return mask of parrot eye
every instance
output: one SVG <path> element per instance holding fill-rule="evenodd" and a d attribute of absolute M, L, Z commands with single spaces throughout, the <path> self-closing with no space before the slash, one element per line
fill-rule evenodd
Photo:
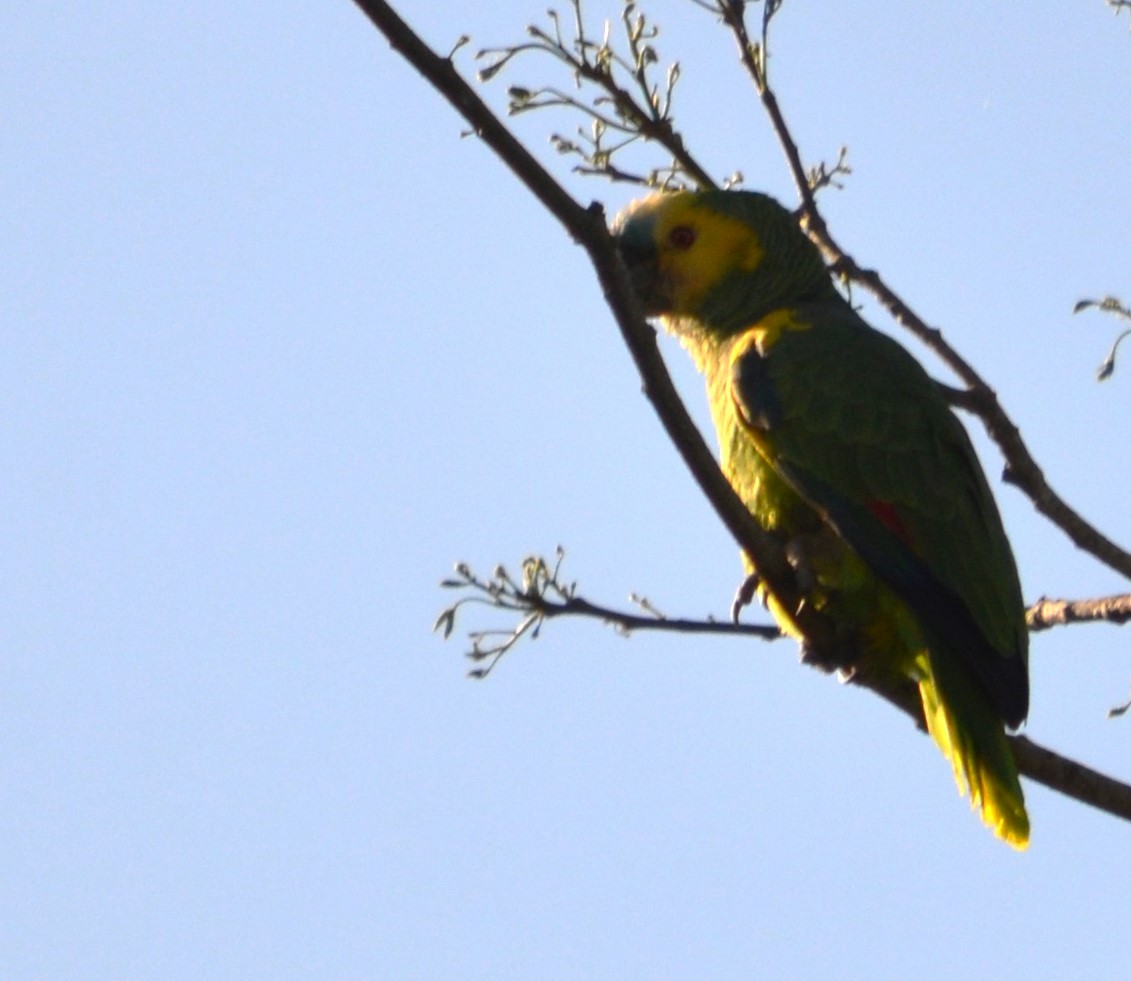
<path fill-rule="evenodd" d="M 696 240 L 696 232 L 692 227 L 685 225 L 679 225 L 671 229 L 668 235 L 668 241 L 670 246 L 680 251 L 684 251 L 690 248 Z"/>

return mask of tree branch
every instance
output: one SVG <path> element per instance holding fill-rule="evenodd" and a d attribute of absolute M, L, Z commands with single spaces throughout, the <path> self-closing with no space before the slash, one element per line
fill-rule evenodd
<path fill-rule="evenodd" d="M 1020 434 L 1018 428 L 999 403 L 996 393 L 964 358 L 946 342 L 940 330 L 929 327 L 883 279 L 876 270 L 862 268 L 835 240 L 817 206 L 814 190 L 795 141 L 767 78 L 765 46 L 752 43 L 745 23 L 745 3 L 740 0 L 719 0 L 719 13 L 734 35 L 742 62 L 753 83 L 786 159 L 801 202 L 802 221 L 809 235 L 822 250 L 833 271 L 868 290 L 893 317 L 943 360 L 970 390 L 966 406 L 979 417 L 1007 461 L 1003 479 L 1022 490 L 1045 517 L 1063 530 L 1073 543 L 1131 580 L 1131 554 L 1101 533 L 1074 510 L 1051 488 Z"/>
<path fill-rule="evenodd" d="M 1059 755 L 1035 743 L 1023 736 L 1010 737 L 1010 743 L 1020 772 L 1033 780 L 1076 800 L 1112 815 L 1131 821 L 1131 787 L 1084 765 Z"/>
<path fill-rule="evenodd" d="M 679 397 L 657 346 L 655 332 L 647 323 L 598 203 L 582 209 L 554 180 L 502 124 L 460 76 L 449 59 L 434 54 L 383 0 L 354 0 L 393 45 L 461 114 L 473 129 L 559 221 L 568 233 L 587 251 L 608 303 L 642 380 L 644 392 L 700 488 L 736 541 L 750 556 L 759 576 L 788 607 L 799 610 L 796 620 L 810 642 L 810 656 L 835 668 L 850 662 L 854 657 L 836 627 L 803 599 L 781 544 L 758 524 L 727 481 Z"/>
<path fill-rule="evenodd" d="M 645 598 L 631 594 L 630 598 L 644 613 L 636 615 L 595 603 L 577 595 L 577 582 L 564 582 L 560 576 L 565 550 L 559 546 L 552 564 L 540 555 L 532 555 L 523 560 L 521 582 L 513 578 L 504 566 L 497 564 L 490 577 L 481 577 L 465 562 L 456 563 L 454 577 L 441 581 L 442 588 L 458 590 L 464 595 L 439 614 L 433 628 L 447 639 L 454 630 L 457 618 L 463 607 L 476 604 L 521 615 L 518 625 L 510 629 L 474 630 L 467 634 L 473 645 L 466 655 L 477 663 L 487 662 L 486 666 L 473 669 L 469 674 L 476 679 L 485 678 L 499 661 L 527 633 L 535 640 L 544 621 L 569 616 L 596 618 L 613 626 L 624 635 L 639 630 L 661 630 L 679 633 L 754 636 L 764 640 L 779 640 L 784 636 L 776 626 L 666 617 Z"/>
<path fill-rule="evenodd" d="M 589 103 L 551 88 L 528 89 L 517 85 L 508 90 L 511 114 L 552 105 L 573 108 L 594 122 L 592 135 L 579 131 L 579 138 L 593 149 L 588 152 L 574 141 L 554 134 L 551 138 L 559 152 L 577 154 L 585 162 L 574 171 L 652 187 L 660 184 L 660 175 L 665 175 L 664 187 L 681 173 L 703 189 L 717 187 L 712 177 L 687 149 L 671 118 L 674 88 L 680 76 L 679 63 L 669 65 L 663 90 L 651 78 L 650 71 L 659 59 L 652 43 L 658 32 L 634 5 L 626 4 L 621 17 L 628 57 L 616 53 L 608 41 L 608 29 L 599 43 L 586 34 L 580 0 L 569 0 L 574 12 L 573 37 L 563 37 L 557 13 L 551 9 L 548 14 L 552 24 L 552 32 L 533 25 L 526 28 L 533 42 L 480 51 L 477 56 L 496 59 L 478 73 L 481 81 L 490 80 L 516 56 L 528 53 L 544 53 L 568 66 L 579 89 L 585 81 L 602 93 Z M 639 138 L 667 149 L 673 162 L 669 167 L 653 169 L 646 175 L 629 174 L 611 165 L 612 155 Z M 606 128 L 614 128 L 627 137 L 611 149 L 602 144 Z M 617 81 L 617 72 L 628 76 L 631 91 Z M 610 106 L 613 118 L 601 110 Z"/>
<path fill-rule="evenodd" d="M 1057 626 L 1075 623 L 1102 621 L 1118 624 L 1123 624 L 1131 620 L 1131 593 L 1094 599 L 1080 600 L 1054 600 L 1042 597 L 1026 611 L 1026 620 L 1030 631 L 1035 632 Z"/>
<path fill-rule="evenodd" d="M 850 664 L 853 657 L 844 637 L 808 603 L 804 605 L 792 571 L 778 541 L 760 527 L 725 478 L 679 398 L 659 352 L 654 332 L 647 324 L 598 205 L 585 209 L 578 206 L 491 112 L 456 71 L 450 60 L 434 54 L 383 0 L 353 0 L 392 44 L 449 102 L 487 144 L 589 254 L 608 303 L 641 376 L 644 390 L 665 428 L 703 492 L 740 547 L 752 557 L 758 574 L 787 607 L 797 610 L 795 620 L 806 637 L 808 653 L 824 668 Z M 1131 787 L 1095 773 L 1102 784 L 1085 779 L 1091 771 L 1054 753 L 1034 746 L 1034 754 L 1022 753 L 1017 760 L 1021 772 L 1046 785 L 1122 818 L 1131 819 Z M 910 713 L 905 685 L 894 691 L 859 673 L 851 680 L 872 689 Z"/>
<path fill-rule="evenodd" d="M 455 577 L 442 581 L 442 587 L 470 592 L 442 612 L 433 628 L 450 637 L 462 606 L 475 603 L 519 614 L 519 621 L 514 628 L 470 631 L 471 648 L 467 653 L 479 666 L 470 671 L 471 677 L 485 679 L 500 659 L 525 637 L 536 639 L 544 620 L 571 615 L 600 619 L 626 633 L 641 629 L 737 636 L 752 635 L 768 641 L 781 636 L 778 628 L 663 617 L 645 601 L 636 600 L 643 609 L 653 611 L 649 617 L 632 614 L 589 601 L 577 595 L 577 582 L 562 582 L 560 572 L 564 551 L 559 547 L 553 566 L 540 556 L 529 556 L 522 564 L 521 583 L 512 578 L 503 566 L 497 566 L 490 578 L 479 577 L 464 563 L 456 564 Z M 1020 772 L 1032 780 L 1110 814 L 1131 820 L 1131 787 L 1030 741 L 1027 737 L 1011 736 L 1010 740 Z M 927 731 L 917 686 L 909 680 L 878 679 L 854 674 L 848 680 L 873 692 L 907 715 L 922 733 Z M 1110 709 L 1109 716 L 1119 716 L 1131 709 L 1131 703 Z M 1112 597 L 1115 602 L 1131 597 Z"/>

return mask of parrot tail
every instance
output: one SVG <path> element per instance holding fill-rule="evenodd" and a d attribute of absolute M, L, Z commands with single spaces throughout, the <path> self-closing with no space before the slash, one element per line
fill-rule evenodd
<path fill-rule="evenodd" d="M 979 810 L 983 821 L 998 837 L 1018 850 L 1028 847 L 1030 827 L 1016 765 L 1001 722 L 974 681 L 957 671 L 949 658 L 928 655 L 931 668 L 920 677 L 919 688 L 928 730 L 943 754 L 952 764 L 960 795 L 970 794 L 972 806 Z"/>

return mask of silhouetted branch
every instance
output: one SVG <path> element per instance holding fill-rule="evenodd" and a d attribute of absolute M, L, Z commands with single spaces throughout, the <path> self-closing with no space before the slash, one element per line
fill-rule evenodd
<path fill-rule="evenodd" d="M 433 628 L 447 639 L 454 631 L 458 615 L 465 606 L 478 605 L 522 615 L 518 624 L 512 628 L 470 631 L 468 635 L 473 644 L 466 656 L 477 662 L 487 661 L 486 665 L 468 672 L 475 678 L 485 678 L 504 654 L 526 635 L 535 640 L 544 621 L 567 616 L 594 618 L 611 625 L 620 633 L 627 635 L 635 631 L 658 630 L 678 633 L 757 637 L 764 640 L 779 640 L 783 636 L 777 626 L 744 624 L 708 619 L 700 620 L 668 617 L 661 613 L 645 598 L 631 594 L 630 599 L 643 613 L 631 613 L 592 602 L 577 594 L 577 582 L 563 582 L 560 575 L 564 551 L 559 545 L 553 564 L 537 554 L 523 559 L 521 583 L 512 578 L 504 566 L 497 564 L 490 577 L 480 577 L 465 563 L 456 563 L 454 578 L 442 580 L 441 587 L 460 590 L 464 595 L 440 613 Z"/>
<path fill-rule="evenodd" d="M 629 614 L 578 597 L 576 582 L 563 582 L 559 576 L 564 552 L 559 547 L 553 566 L 538 555 L 523 560 L 521 584 L 499 565 L 488 579 L 478 576 L 464 563 L 457 564 L 454 578 L 444 580 L 440 585 L 469 593 L 440 613 L 434 628 L 448 638 L 455 629 L 457 616 L 466 605 L 481 605 L 518 614 L 519 620 L 514 627 L 469 631 L 472 647 L 467 653 L 472 660 L 485 664 L 468 672 L 474 678 L 485 678 L 503 656 L 525 637 L 536 639 L 544 622 L 558 616 L 578 615 L 599 619 L 626 633 L 643 629 L 690 633 L 755 636 L 768 641 L 781 636 L 777 628 L 663 617 L 645 601 L 634 599 L 649 615 Z M 1035 781 L 1108 813 L 1131 820 L 1131 787 L 1019 736 L 1009 737 L 1020 772 Z M 907 679 L 876 678 L 858 674 L 848 677 L 853 684 L 868 689 L 909 716 L 920 731 L 927 732 L 916 684 Z M 1131 709 L 1131 703 L 1110 709 L 1109 716 L 1118 716 Z M 1126 609 L 1128 596 L 1110 598 Z"/>
<path fill-rule="evenodd" d="M 814 189 L 794 139 L 767 78 L 764 32 L 762 46 L 751 43 L 745 21 L 746 4 L 739 0 L 719 0 L 719 13 L 736 39 L 741 57 L 783 150 L 801 202 L 802 222 L 811 238 L 821 248 L 833 271 L 870 291 L 898 323 L 907 328 L 947 364 L 969 389 L 967 407 L 978 416 L 1007 461 L 1002 479 L 1023 491 L 1033 502 L 1039 512 L 1064 531 L 1074 544 L 1131 579 L 1131 555 L 1086 521 L 1052 489 L 1021 436 L 1019 430 L 1001 406 L 994 391 L 963 357 L 945 341 L 940 330 L 928 326 L 875 270 L 862 268 L 835 240 L 817 206 Z"/>
<path fill-rule="evenodd" d="M 683 174 L 699 187 L 716 187 L 712 178 L 687 149 L 672 120 L 674 90 L 681 74 L 678 61 L 669 65 L 662 84 L 653 80 L 652 70 L 660 58 L 653 43 L 659 32 L 633 4 L 625 4 L 620 21 L 626 52 L 622 55 L 610 41 L 608 26 L 599 41 L 586 31 L 580 0 L 569 0 L 573 15 L 572 30 L 563 32 L 558 12 L 549 9 L 550 31 L 533 24 L 527 27 L 530 42 L 480 51 L 476 57 L 492 61 L 478 73 L 481 81 L 489 81 L 518 56 L 533 53 L 547 55 L 564 64 L 574 77 L 576 89 L 581 90 L 584 82 L 594 85 L 600 94 L 589 101 L 549 87 L 530 89 L 517 85 L 508 89 L 511 114 L 551 107 L 572 108 L 591 120 L 590 131 L 578 128 L 575 140 L 554 133 L 551 138 L 559 152 L 580 157 L 583 162 L 574 171 L 647 186 L 670 186 Z M 656 143 L 670 153 L 674 163 L 639 176 L 612 166 L 612 156 L 638 140 Z M 610 130 L 618 138 L 610 146 L 605 139 Z"/>

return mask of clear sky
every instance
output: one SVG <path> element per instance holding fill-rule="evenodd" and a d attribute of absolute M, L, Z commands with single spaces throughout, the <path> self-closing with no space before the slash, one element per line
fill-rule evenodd
<path fill-rule="evenodd" d="M 462 637 L 443 643 L 428 632 L 447 595 L 436 586 L 457 559 L 483 570 L 564 544 L 568 573 L 590 598 L 620 604 L 634 590 L 668 613 L 724 616 L 741 571 L 736 551 L 659 430 L 583 255 L 348 2 L 213 4 L 11 4 L 0 37 L 0 344 L 0 976 L 6 978 L 1125 978 L 1131 929 L 1131 827 L 1029 784 L 1033 847 L 1021 856 L 995 841 L 968 810 L 934 746 L 877 699 L 798 665 L 791 645 L 617 635 L 597 623 L 553 624 L 482 682 L 466 680 Z M 772 68 L 781 99 L 810 163 L 848 144 L 855 175 L 824 203 L 836 233 L 862 263 L 875 267 L 989 376 L 1058 490 L 1123 545 L 1131 544 L 1127 431 L 1131 359 L 1103 386 L 1092 379 L 1118 324 L 1095 313 L 1070 316 L 1077 298 L 1121 291 L 1129 299 L 1131 33 L 1101 2 L 1024 4 L 793 3 L 776 22 Z M 1091 625 L 1042 634 L 1033 641 L 1031 737 L 1073 757 L 1131 779 L 1131 720 L 1104 717 L 1129 692 L 1131 633 Z M 660 54 L 683 61 L 681 120 L 691 146 L 719 177 L 741 168 L 748 184 L 792 200 L 786 169 L 722 30 L 689 3 L 653 3 L 665 27 Z M 998 477 L 1001 459 L 979 438 L 1018 555 L 1027 599 L 1125 592 L 1126 582 L 1080 553 Z M 475 10 L 465 3 L 404 4 L 406 15 L 438 49 L 473 35 L 457 61 L 471 75 L 475 48 L 517 40 L 546 4 L 506 0 Z M 619 209 L 633 192 L 570 176 L 545 137 L 571 120 L 532 116 L 517 127 L 577 195 Z M 677 345 L 665 347 L 697 419 L 707 424 L 701 385 Z M 498 106 L 508 83 L 543 81 L 551 67 L 528 62 L 485 89 Z M 592 0 L 594 24 L 620 8 Z M 498 625 L 483 613 L 460 628 Z"/>

